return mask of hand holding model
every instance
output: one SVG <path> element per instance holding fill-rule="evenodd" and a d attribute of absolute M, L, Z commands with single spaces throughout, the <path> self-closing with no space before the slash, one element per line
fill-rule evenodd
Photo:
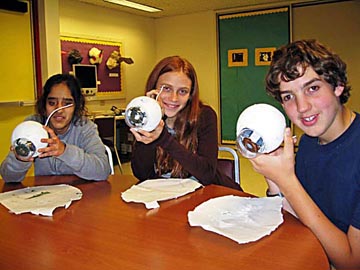
<path fill-rule="evenodd" d="M 277 109 L 269 104 L 262 103 L 252 105 L 246 108 L 240 115 L 237 122 L 237 137 L 236 141 L 238 149 L 243 156 L 247 158 L 253 158 L 262 153 L 270 153 L 279 147 L 283 140 L 283 136 L 286 123 L 284 115 Z"/>

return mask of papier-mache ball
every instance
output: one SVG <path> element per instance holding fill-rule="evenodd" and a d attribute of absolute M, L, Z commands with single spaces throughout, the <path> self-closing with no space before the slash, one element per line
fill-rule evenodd
<path fill-rule="evenodd" d="M 129 127 L 144 130 L 149 132 L 155 129 L 161 120 L 162 116 L 162 112 L 161 108 L 159 104 L 155 99 L 145 96 L 137 97 L 130 101 L 125 110 L 125 121 Z"/>
<path fill-rule="evenodd" d="M 248 158 L 252 158 L 261 153 L 267 153 L 271 152 L 280 146 L 283 140 L 284 135 L 284 131 L 286 127 L 286 121 L 284 115 L 275 107 L 271 105 L 263 103 L 248 106 L 240 115 L 237 122 L 236 132 L 237 138 L 236 140 L 238 149 L 242 155 Z"/>
<path fill-rule="evenodd" d="M 39 154 L 38 149 L 46 147 L 47 143 L 40 142 L 42 138 L 48 138 L 48 133 L 43 127 L 43 125 L 38 122 L 34 121 L 24 121 L 16 126 L 12 133 L 11 139 L 11 143 L 13 146 L 16 153 L 21 156 L 26 158 L 31 157 L 37 157 Z"/>

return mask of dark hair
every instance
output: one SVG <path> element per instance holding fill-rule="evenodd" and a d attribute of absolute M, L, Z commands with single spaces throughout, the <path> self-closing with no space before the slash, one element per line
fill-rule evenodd
<path fill-rule="evenodd" d="M 72 121 L 76 124 L 82 121 L 82 116 L 87 115 L 87 109 L 85 105 L 85 99 L 81 91 L 80 85 L 77 79 L 73 76 L 69 74 L 55 74 L 48 79 L 45 84 L 43 88 L 43 92 L 39 99 L 37 100 L 36 105 L 36 111 L 41 117 L 44 123 L 47 117 L 46 112 L 46 104 L 47 98 L 53 86 L 60 84 L 66 84 L 70 90 L 72 96 L 75 104 L 74 113 Z"/>
<path fill-rule="evenodd" d="M 179 56 L 171 56 L 163 59 L 156 65 L 150 74 L 146 84 L 146 92 L 156 88 L 156 85 L 159 77 L 163 74 L 169 72 L 182 72 L 192 81 L 189 99 L 185 107 L 177 114 L 174 126 L 176 139 L 187 149 L 195 153 L 198 145 L 197 136 L 197 124 L 199 117 L 201 103 L 199 99 L 199 89 L 197 77 L 195 70 L 191 63 L 187 60 Z M 172 177 L 186 177 L 188 173 L 184 171 L 181 165 L 177 161 L 172 159 L 161 147 L 158 147 L 157 152 L 157 167 L 160 174 L 171 170 Z"/>
<path fill-rule="evenodd" d="M 310 40 L 300 40 L 281 47 L 275 51 L 271 63 L 270 68 L 266 76 L 266 91 L 278 101 L 282 103 L 280 92 L 280 82 L 283 81 L 288 82 L 296 79 L 304 75 L 307 67 L 312 67 L 314 71 L 335 89 L 338 86 L 345 86 L 340 98 L 341 105 L 347 102 L 350 96 L 350 91 L 351 87 L 348 84 L 346 68 L 346 63 L 340 59 L 340 57 L 329 49 L 314 39 Z"/>

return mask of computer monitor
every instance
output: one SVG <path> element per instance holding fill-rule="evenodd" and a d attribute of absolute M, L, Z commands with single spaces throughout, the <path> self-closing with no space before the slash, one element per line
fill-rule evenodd
<path fill-rule="evenodd" d="M 96 65 L 84 64 L 73 64 L 73 73 L 74 75 L 78 80 L 80 84 L 82 92 L 85 95 L 94 95 L 96 94 L 98 89 L 97 78 L 97 67 Z"/>

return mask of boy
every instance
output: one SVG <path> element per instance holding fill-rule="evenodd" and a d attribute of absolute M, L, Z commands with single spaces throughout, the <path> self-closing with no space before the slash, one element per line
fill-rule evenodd
<path fill-rule="evenodd" d="M 360 120 L 359 115 L 344 106 L 350 95 L 350 87 L 347 82 L 346 65 L 337 55 L 315 40 L 300 40 L 282 47 L 275 51 L 266 79 L 266 91 L 281 103 L 290 120 L 305 133 L 301 138 L 298 151 L 295 158 L 290 128 L 286 129 L 284 137 L 284 147 L 268 155 L 262 155 L 250 160 L 255 170 L 264 175 L 269 187 L 267 194 L 270 196 L 281 192 L 285 197 L 284 205 L 288 205 L 290 211 L 295 213 L 303 223 L 311 229 L 323 246 L 332 265 L 340 269 L 360 269 L 360 131 Z"/>

